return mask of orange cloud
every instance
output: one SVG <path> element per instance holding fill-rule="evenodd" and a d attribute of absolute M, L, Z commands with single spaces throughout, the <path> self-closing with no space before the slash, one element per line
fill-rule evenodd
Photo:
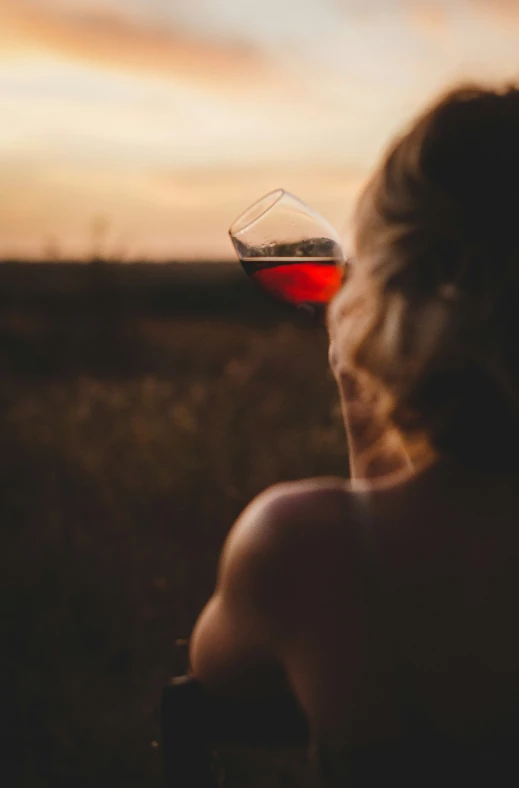
<path fill-rule="evenodd" d="M 54 8 L 38 6 L 29 0 L 0 0 L 0 51 L 6 53 L 22 49 L 50 51 L 60 56 L 91 62 L 114 69 L 147 72 L 165 76 L 174 75 L 220 87 L 257 84 L 271 74 L 272 66 L 262 55 L 248 47 L 221 45 L 204 40 L 200 40 L 141 25 L 112 11 L 79 16 L 63 13 Z"/>
<path fill-rule="evenodd" d="M 449 31 L 449 22 L 447 12 L 444 7 L 432 2 L 414 4 L 410 9 L 411 22 L 418 31 L 424 34 L 435 42 L 439 42 L 445 38 Z"/>
<path fill-rule="evenodd" d="M 473 4 L 474 10 L 484 16 L 490 22 L 502 30 L 511 28 L 519 27 L 519 5 L 516 0 L 473 0 Z"/>

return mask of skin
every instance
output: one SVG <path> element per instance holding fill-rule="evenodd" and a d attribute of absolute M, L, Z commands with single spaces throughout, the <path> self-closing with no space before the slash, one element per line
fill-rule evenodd
<path fill-rule="evenodd" d="M 519 591 L 516 568 L 519 555 L 519 493 L 514 479 L 469 472 L 428 452 L 419 466 L 411 467 L 404 446 L 388 460 L 364 469 L 361 460 L 370 426 L 368 411 L 360 407 L 355 378 L 338 365 L 332 335 L 329 358 L 338 383 L 351 458 L 352 480 L 326 478 L 276 485 L 252 501 L 231 529 L 221 556 L 216 590 L 195 625 L 190 644 L 191 672 L 218 695 L 245 698 L 293 692 L 305 712 L 314 736 L 337 740 L 349 746 L 398 736 L 401 726 L 396 650 L 405 661 L 407 677 L 415 700 L 442 729 L 454 734 L 469 730 L 500 714 L 519 693 L 519 643 L 515 623 L 515 604 Z M 367 522 L 374 531 L 385 574 L 383 593 L 375 607 L 370 600 L 362 537 Z"/>

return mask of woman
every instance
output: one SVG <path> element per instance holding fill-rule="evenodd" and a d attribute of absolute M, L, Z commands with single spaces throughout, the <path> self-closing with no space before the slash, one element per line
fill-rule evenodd
<path fill-rule="evenodd" d="M 514 755 L 519 739 L 519 643 L 516 608 L 519 587 L 519 89 L 488 90 L 472 86 L 455 89 L 429 109 L 392 146 L 362 194 L 355 216 L 355 259 L 350 278 L 329 309 L 330 359 L 339 385 L 350 446 L 352 480 L 320 479 L 277 485 L 254 500 L 232 529 L 222 554 L 217 590 L 196 624 L 190 651 L 193 674 L 213 690 L 227 696 L 252 697 L 290 688 L 307 717 L 321 774 L 328 783 L 368 784 L 381 777 L 398 777 L 401 784 L 465 784 L 519 774 Z"/>

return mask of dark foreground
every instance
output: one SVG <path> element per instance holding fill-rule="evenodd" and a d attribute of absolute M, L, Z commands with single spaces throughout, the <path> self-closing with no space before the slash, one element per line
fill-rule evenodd
<path fill-rule="evenodd" d="M 183 666 L 175 662 L 174 640 L 188 637 L 195 619 L 212 590 L 220 547 L 235 517 L 253 496 L 276 481 L 322 474 L 345 474 L 348 463 L 334 383 L 327 371 L 325 331 L 289 311 L 271 306 L 232 272 L 182 271 L 183 282 L 161 279 L 160 269 L 133 271 L 133 295 L 121 285 L 117 269 L 95 268 L 81 272 L 87 287 L 69 270 L 33 275 L 0 266 L 0 364 L 3 372 L 0 393 L 2 576 L 1 614 L 7 641 L 2 653 L 2 675 L 6 681 L 8 726 L 0 782 L 6 788 L 68 788 L 161 785 L 158 715 L 159 692 L 169 677 Z M 235 785 L 289 784 L 280 764 L 267 778 L 257 764 L 237 768 Z"/>

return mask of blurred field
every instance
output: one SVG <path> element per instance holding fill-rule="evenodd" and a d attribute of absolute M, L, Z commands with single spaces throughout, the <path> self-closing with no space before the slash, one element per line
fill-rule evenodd
<path fill-rule="evenodd" d="M 31 292 L 31 281 L 14 293 L 5 285 L 0 314 L 1 416 L 0 495 L 4 590 L 1 602 L 6 641 L 1 670 L 7 680 L 9 725 L 6 787 L 160 786 L 160 754 L 152 744 L 159 736 L 157 711 L 161 687 L 175 671 L 174 639 L 188 637 L 198 613 L 212 591 L 219 549 L 235 517 L 252 497 L 275 481 L 318 475 L 347 473 L 346 448 L 334 384 L 327 370 L 325 331 L 286 310 L 269 306 L 243 281 L 212 286 L 213 303 L 195 271 L 179 297 L 161 286 L 161 298 L 123 300 L 116 290 L 91 288 L 86 295 Z M 253 779 L 240 774 L 242 786 Z"/>

